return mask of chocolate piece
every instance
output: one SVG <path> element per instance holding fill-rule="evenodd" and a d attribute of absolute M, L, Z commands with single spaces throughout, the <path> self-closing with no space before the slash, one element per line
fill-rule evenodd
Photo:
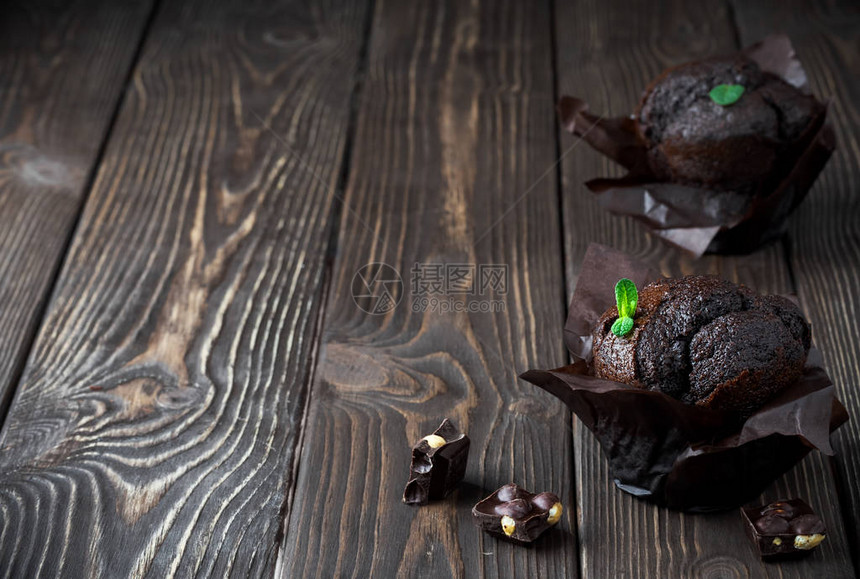
<path fill-rule="evenodd" d="M 433 433 L 423 438 L 413 446 L 409 480 L 404 491 L 403 502 L 413 505 L 424 505 L 429 501 L 443 498 L 449 494 L 463 478 L 466 470 L 470 440 L 465 434 L 461 432 L 446 418 Z"/>
<path fill-rule="evenodd" d="M 747 533 L 758 549 L 761 557 L 766 560 L 772 560 L 796 557 L 807 554 L 821 543 L 826 536 L 826 529 L 821 519 L 815 514 L 810 506 L 801 499 L 780 500 L 763 507 L 747 507 L 742 509 Z"/>
<path fill-rule="evenodd" d="M 789 532 L 790 526 L 787 519 L 780 516 L 770 514 L 772 515 L 766 515 L 757 520 L 754 525 L 756 529 L 760 534 L 767 535 L 771 535 L 784 534 Z"/>
<path fill-rule="evenodd" d="M 476 525 L 488 532 L 510 541 L 521 544 L 531 543 L 541 534 L 560 520 L 563 508 L 557 495 L 547 492 L 536 494 L 530 492 L 510 482 L 496 491 L 473 507 L 472 512 Z"/>

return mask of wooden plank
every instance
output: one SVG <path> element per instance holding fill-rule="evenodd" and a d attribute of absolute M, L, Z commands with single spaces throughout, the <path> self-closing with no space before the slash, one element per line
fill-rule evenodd
<path fill-rule="evenodd" d="M 23 577 L 263 576 L 271 573 L 304 408 L 335 196 L 345 149 L 351 97 L 368 11 L 365 2 L 284 0 L 274 3 L 196 1 L 163 4 L 149 35 L 64 268 L 0 440 L 0 575 Z"/>
<path fill-rule="evenodd" d="M 674 512 L 649 505 L 615 489 L 599 446 L 587 430 L 577 421 L 574 437 L 581 564 L 584 577 L 765 577 L 852 576 L 845 541 L 837 532 L 813 559 L 789 565 L 763 565 L 747 542 L 737 511 L 704 516 Z M 675 1 L 641 4 L 600 0 L 556 4 L 556 27 L 559 94 L 571 94 L 586 99 L 594 113 L 615 116 L 631 113 L 648 81 L 665 67 L 708 55 L 732 52 L 737 49 L 731 16 L 723 3 L 697 4 Z M 572 293 L 587 243 L 594 241 L 610 245 L 658 264 L 667 276 L 710 272 L 768 293 L 791 292 L 792 284 L 782 247 L 776 244 L 747 256 L 731 257 L 707 256 L 695 262 L 644 233 L 634 221 L 603 213 L 582 183 L 593 177 L 623 174 L 621 169 L 584 145 L 567 155 L 562 163 L 564 232 L 567 262 L 568 293 Z M 807 497 L 836 529 L 841 525 L 835 485 L 824 458 L 815 453 L 762 494 L 761 503 L 786 495 Z M 574 139 L 563 132 L 560 140 L 563 153 L 573 145 Z"/>
<path fill-rule="evenodd" d="M 152 7 L 152 0 L 138 0 L 120 3 L 103 0 L 79 0 L 61 3 L 38 0 L 18 3 L 4 3 L 0 11 L 0 195 L 0 423 L 5 413 L 37 328 L 51 286 L 86 193 L 88 181 L 120 96 Z"/>
<path fill-rule="evenodd" d="M 860 296 L 856 290 L 860 285 L 860 198 L 856 192 L 860 183 L 860 130 L 860 8 L 855 1 L 824 2 L 783 2 L 735 3 L 735 13 L 742 39 L 747 43 L 777 29 L 788 33 L 809 75 L 811 87 L 818 96 L 831 99 L 830 116 L 837 138 L 837 151 L 792 222 L 790 232 L 792 244 L 791 262 L 804 308 L 814 326 L 816 341 L 824 354 L 828 369 L 852 418 L 835 436 L 836 457 L 833 462 L 839 477 L 843 510 L 856 570 L 860 565 L 860 501 L 856 481 L 860 480 L 860 394 L 857 387 L 860 380 L 860 330 L 855 322 L 860 316 Z"/>
<path fill-rule="evenodd" d="M 482 534 L 472 523 L 470 509 L 483 495 L 512 480 L 530 489 L 555 491 L 569 507 L 573 503 L 569 415 L 559 402 L 537 395 L 533 386 L 517 381 L 517 373 L 531 367 L 553 367 L 564 361 L 561 333 L 563 292 L 554 162 L 555 150 L 549 7 L 525 0 L 412 2 L 377 1 L 346 200 L 368 227 L 344 214 L 339 240 L 293 508 L 286 527 L 280 574 L 287 577 L 577 576 L 575 522 L 569 509 L 562 522 L 530 550 Z M 431 431 L 447 416 L 467 432 L 473 441 L 465 480 L 450 498 L 417 508 L 402 504 L 412 443 Z M 461 306 L 503 299 L 504 312 L 412 312 L 411 270 L 415 264 L 507 264 L 509 284 L 507 294 L 451 296 Z M 385 262 L 400 271 L 405 283 L 405 300 L 386 315 L 367 315 L 349 298 L 356 270 L 371 262 Z"/>

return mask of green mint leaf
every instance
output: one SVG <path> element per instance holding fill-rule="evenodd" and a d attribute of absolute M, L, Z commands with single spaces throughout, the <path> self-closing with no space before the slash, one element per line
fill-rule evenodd
<path fill-rule="evenodd" d="M 617 282 L 615 289 L 615 295 L 619 317 L 627 317 L 632 318 L 635 314 L 638 301 L 638 293 L 635 284 L 627 278 L 623 278 Z"/>
<path fill-rule="evenodd" d="M 634 322 L 632 318 L 628 317 L 620 317 L 612 324 L 611 330 L 615 335 L 621 337 L 625 336 L 631 332 L 634 326 Z"/>
<path fill-rule="evenodd" d="M 716 103 L 721 106 L 730 106 L 740 99 L 745 90 L 742 85 L 726 84 L 722 84 L 713 88 L 709 93 L 710 98 Z"/>

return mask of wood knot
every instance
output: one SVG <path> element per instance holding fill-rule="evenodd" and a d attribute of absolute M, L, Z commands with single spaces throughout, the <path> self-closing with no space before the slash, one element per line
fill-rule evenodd
<path fill-rule="evenodd" d="M 749 570 L 740 560 L 725 556 L 718 556 L 699 560 L 693 564 L 690 575 L 704 579 L 727 579 L 742 578 L 747 579 L 751 576 Z"/>
<path fill-rule="evenodd" d="M 19 143 L 11 143 L 0 146 L 0 158 L 2 158 L 2 166 L 25 184 L 30 186 L 51 187 L 61 188 L 70 191 L 76 191 L 82 179 L 82 173 L 63 162 L 46 155 L 31 145 Z"/>
<path fill-rule="evenodd" d="M 160 410 L 174 411 L 189 407 L 199 403 L 202 395 L 198 389 L 187 386 L 183 387 L 166 385 L 151 377 L 142 377 L 129 380 L 116 386 L 104 388 L 104 392 L 121 400 L 122 406 L 117 416 L 126 419 L 137 419 L 154 413 Z"/>
<path fill-rule="evenodd" d="M 340 391 L 356 391 L 383 389 L 389 380 L 388 372 L 383 364 L 366 353 L 342 344 L 331 343 L 326 345 L 320 369 L 323 379 Z"/>
<path fill-rule="evenodd" d="M 172 388 L 163 390 L 159 392 L 156 400 L 159 407 L 171 410 L 176 410 L 193 406 L 200 401 L 201 395 L 198 389 L 191 387 L 181 387 L 179 388 Z"/>

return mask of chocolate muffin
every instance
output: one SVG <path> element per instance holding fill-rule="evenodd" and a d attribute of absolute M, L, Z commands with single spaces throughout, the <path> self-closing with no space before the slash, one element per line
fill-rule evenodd
<path fill-rule="evenodd" d="M 780 296 L 762 296 L 745 287 L 711 276 L 689 276 L 685 278 L 660 280 L 647 285 L 640 291 L 632 332 L 620 338 L 610 330 L 619 314 L 614 305 L 601 316 L 593 332 L 593 368 L 595 376 L 667 394 L 689 404 L 746 414 L 752 412 L 777 393 L 797 380 L 802 373 L 811 342 L 810 328 L 796 304 Z"/>
<path fill-rule="evenodd" d="M 754 195 L 771 181 L 779 181 L 791 168 L 806 141 L 824 122 L 825 107 L 814 98 L 773 74 L 762 71 L 755 62 L 742 53 L 731 57 L 717 58 L 685 64 L 666 70 L 646 89 L 635 115 L 637 133 L 646 144 L 650 169 L 660 179 L 686 185 Z M 711 90 L 720 85 L 740 85 L 745 89 L 737 101 L 727 106 L 718 105 L 709 95 Z"/>

